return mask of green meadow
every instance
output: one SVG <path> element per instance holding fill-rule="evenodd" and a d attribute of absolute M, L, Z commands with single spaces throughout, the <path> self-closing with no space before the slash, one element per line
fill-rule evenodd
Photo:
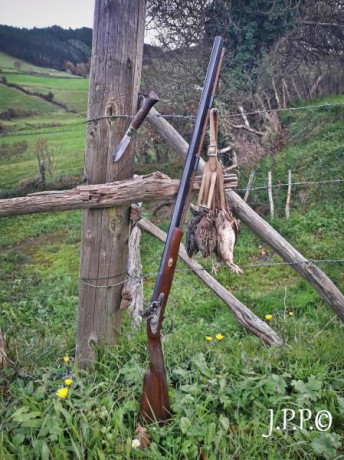
<path fill-rule="evenodd" d="M 146 426 L 150 446 L 135 449 L 131 443 L 137 437 L 138 411 L 144 373 L 148 366 L 145 323 L 135 335 L 131 330 L 129 314 L 123 312 L 122 336 L 116 345 L 98 351 L 94 369 L 90 372 L 79 371 L 74 360 L 79 274 L 81 211 L 38 214 L 0 219 L 0 328 L 5 338 L 9 364 L 0 373 L 0 459 L 198 459 L 201 455 L 210 460 L 237 459 L 324 459 L 328 460 L 344 458 L 344 326 L 334 312 L 300 276 L 244 225 L 235 248 L 235 262 L 244 269 L 239 277 L 223 266 L 215 277 L 260 318 L 267 322 L 286 342 L 281 348 L 270 347 L 240 326 L 227 306 L 179 261 L 164 321 L 163 342 L 172 412 L 172 420 L 161 427 L 156 423 Z M 272 169 L 274 184 L 284 184 L 291 168 L 294 182 L 318 182 L 293 186 L 290 219 L 284 217 L 286 190 L 284 186 L 273 188 L 276 216 L 271 222 L 266 189 L 253 189 L 248 202 L 306 257 L 315 260 L 343 293 L 344 288 L 343 209 L 344 183 L 317 183 L 342 178 L 344 157 L 343 106 L 335 106 L 283 113 L 280 118 L 285 134 L 284 146 L 278 154 L 266 156 L 257 166 L 254 187 L 266 186 L 267 171 Z M 82 79 L 45 77 L 51 70 L 35 68 L 43 75 L 28 75 L 31 65 L 24 65 L 19 73 L 11 73 L 11 57 L 1 54 L 0 67 L 7 80 L 42 93 L 52 91 L 57 101 L 64 93 L 65 102 L 78 111 L 75 115 L 43 100 L 0 85 L 0 113 L 11 107 L 31 114 L 1 121 L 3 145 L 26 140 L 28 150 L 18 157 L 0 159 L 0 191 L 7 194 L 18 187 L 18 182 L 38 175 L 37 161 L 33 153 L 37 139 L 45 138 L 58 153 L 55 175 L 82 174 L 85 143 L 85 118 L 88 80 Z M 141 251 L 145 300 L 150 301 L 162 249 L 162 244 L 143 233 Z M 154 215 L 147 205 L 143 213 L 166 231 L 170 222 L 162 214 Z M 322 432 L 315 417 L 324 409 L 331 414 L 331 421 Z M 344 104 L 344 96 L 334 96 L 325 100 L 311 101 L 308 105 Z M 295 410 L 295 417 L 283 430 L 283 412 L 285 408 Z M 65 386 L 66 376 L 72 380 L 67 397 L 61 399 L 56 392 Z M 312 412 L 310 419 L 300 429 L 300 409 Z M 239 189 L 246 186 L 250 170 L 241 169 Z M 274 414 L 272 436 L 263 437 L 269 433 L 270 411 Z M 210 271 L 212 261 L 197 259 Z"/>

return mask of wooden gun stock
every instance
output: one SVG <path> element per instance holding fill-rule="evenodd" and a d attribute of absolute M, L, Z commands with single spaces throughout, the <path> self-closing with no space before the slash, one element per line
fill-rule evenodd
<path fill-rule="evenodd" d="M 179 228 L 175 228 L 172 237 L 161 279 L 157 303 L 153 304 L 147 324 L 148 346 L 150 358 L 150 368 L 145 374 L 143 386 L 143 391 L 141 399 L 140 412 L 146 420 L 151 421 L 157 420 L 162 422 L 170 418 L 170 409 L 168 395 L 168 389 L 166 380 L 160 332 L 164 317 L 164 313 L 173 279 L 181 241 L 183 233 Z"/>

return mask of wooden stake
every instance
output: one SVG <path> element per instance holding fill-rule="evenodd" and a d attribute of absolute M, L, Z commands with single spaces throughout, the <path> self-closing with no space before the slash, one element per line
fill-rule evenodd
<path fill-rule="evenodd" d="M 272 85 L 274 92 L 275 98 L 278 108 L 281 108 L 280 98 L 279 97 L 277 89 L 275 82 L 275 81 L 272 77 Z"/>
<path fill-rule="evenodd" d="M 146 2 L 141 0 L 96 0 L 93 33 L 88 109 L 87 133 L 85 159 L 85 175 L 89 184 L 102 184 L 114 179 L 119 180 L 131 177 L 133 172 L 133 145 L 131 144 L 119 162 L 113 164 L 112 153 L 128 128 L 129 119 L 96 119 L 101 116 L 111 116 L 119 114 L 134 114 L 137 109 L 138 92 L 140 84 L 144 37 Z M 94 346 L 98 344 L 112 344 L 120 332 L 121 318 L 120 309 L 121 296 L 127 261 L 127 244 L 129 228 L 129 210 L 126 206 L 109 209 L 92 209 L 84 211 L 83 215 L 78 317 L 77 324 L 77 334 L 76 357 L 80 368 L 89 368 L 94 358 Z"/>
<path fill-rule="evenodd" d="M 5 347 L 5 341 L 1 331 L 0 329 L 0 369 L 6 366 L 7 365 L 7 361 L 6 356 L 7 358 Z"/>
<path fill-rule="evenodd" d="M 128 258 L 127 273 L 128 277 L 123 287 L 120 309 L 128 309 L 131 319 L 131 327 L 133 332 L 136 332 L 139 328 L 142 322 L 143 302 L 143 281 L 141 276 L 142 270 L 140 252 L 141 230 L 138 226 L 134 225 L 130 234 L 128 246 Z"/>
<path fill-rule="evenodd" d="M 274 217 L 274 205 L 272 193 L 272 172 L 270 171 L 268 171 L 268 194 L 270 209 L 270 216 L 272 220 Z"/>
<path fill-rule="evenodd" d="M 289 219 L 290 215 L 290 203 L 291 199 L 292 183 L 292 174 L 291 170 L 288 170 L 288 184 L 287 195 L 285 212 L 286 214 L 286 218 Z"/>
<path fill-rule="evenodd" d="M 244 201 L 247 202 L 249 196 L 250 190 L 252 186 L 254 178 L 255 173 L 253 170 L 250 174 L 248 183 L 246 189 L 244 197 Z"/>

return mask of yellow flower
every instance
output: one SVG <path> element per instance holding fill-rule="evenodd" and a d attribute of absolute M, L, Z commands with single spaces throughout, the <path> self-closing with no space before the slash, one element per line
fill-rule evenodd
<path fill-rule="evenodd" d="M 65 356 L 64 355 L 63 360 L 65 363 L 69 363 L 70 361 L 70 360 L 69 356 Z"/>
<path fill-rule="evenodd" d="M 139 440 L 140 439 L 134 439 L 132 442 L 132 448 L 136 449 L 137 448 L 141 446 L 141 444 Z"/>
<path fill-rule="evenodd" d="M 270 314 L 266 314 L 268 315 L 265 315 L 266 320 L 271 320 L 272 319 L 272 315 Z"/>
<path fill-rule="evenodd" d="M 72 379 L 67 378 L 64 382 L 67 387 L 71 386 L 73 382 Z"/>
<path fill-rule="evenodd" d="M 293 316 L 295 314 L 291 311 L 289 311 L 288 315 L 291 316 Z"/>
<path fill-rule="evenodd" d="M 64 387 L 65 388 L 61 388 L 57 391 L 56 395 L 61 399 L 66 399 L 66 398 L 68 394 L 68 390 L 69 392 L 68 388 Z"/>
<path fill-rule="evenodd" d="M 219 333 L 219 334 L 216 335 L 216 339 L 220 340 L 219 341 L 223 339 L 225 337 L 223 335 Z"/>
<path fill-rule="evenodd" d="M 242 342 L 240 342 L 239 341 L 238 346 L 242 346 Z"/>
<path fill-rule="evenodd" d="M 206 336 L 206 340 L 208 341 L 212 341 L 213 339 L 213 337 L 211 336 Z"/>

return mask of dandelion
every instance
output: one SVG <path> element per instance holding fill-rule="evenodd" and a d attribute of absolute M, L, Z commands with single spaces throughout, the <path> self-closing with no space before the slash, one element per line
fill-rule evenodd
<path fill-rule="evenodd" d="M 213 337 L 211 336 L 206 336 L 206 340 L 210 342 L 211 341 L 213 340 Z"/>
<path fill-rule="evenodd" d="M 61 399 L 66 399 L 68 394 L 69 389 L 65 387 L 63 388 L 61 388 L 57 391 L 56 395 Z"/>
<path fill-rule="evenodd" d="M 65 385 L 68 387 L 72 385 L 73 381 L 73 380 L 68 378 L 64 380 Z"/>
<path fill-rule="evenodd" d="M 265 314 L 265 319 L 267 320 L 271 320 L 272 319 L 272 315 L 271 314 L 267 314 L 266 316 Z"/>
<path fill-rule="evenodd" d="M 288 315 L 291 316 L 295 315 L 294 314 L 293 311 L 289 311 Z"/>
<path fill-rule="evenodd" d="M 216 335 L 216 339 L 220 340 L 219 341 L 223 339 L 225 337 L 223 335 L 219 333 L 219 334 Z"/>
<path fill-rule="evenodd" d="M 63 361 L 66 363 L 69 363 L 70 361 L 69 355 L 68 357 L 67 355 L 63 357 Z"/>
<path fill-rule="evenodd" d="M 139 440 L 140 439 L 135 439 L 133 440 L 131 445 L 133 449 L 136 449 L 141 446 L 141 444 Z"/>

